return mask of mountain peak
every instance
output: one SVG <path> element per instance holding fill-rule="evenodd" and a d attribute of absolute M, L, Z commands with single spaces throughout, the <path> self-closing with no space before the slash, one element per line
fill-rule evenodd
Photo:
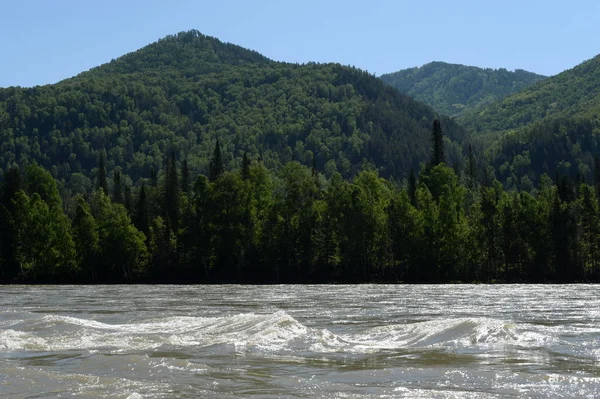
<path fill-rule="evenodd" d="M 246 64 L 266 64 L 272 61 L 255 51 L 246 49 L 236 45 L 220 41 L 219 39 L 205 35 L 196 30 L 190 30 L 167 36 L 147 46 L 92 69 L 84 74 L 100 75 L 121 74 L 129 74 L 143 72 L 151 70 L 169 71 L 175 71 L 187 76 L 218 72 L 228 66 L 236 66 Z"/>

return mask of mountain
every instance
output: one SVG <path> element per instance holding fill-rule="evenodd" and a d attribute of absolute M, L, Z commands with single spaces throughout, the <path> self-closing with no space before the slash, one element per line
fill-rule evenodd
<path fill-rule="evenodd" d="M 500 101 L 478 110 L 474 110 L 461 116 L 461 121 L 467 126 L 480 133 L 501 131 L 525 126 L 532 123 L 562 118 L 597 118 L 597 113 L 600 108 L 600 55 L 571 69 L 529 87 Z"/>
<path fill-rule="evenodd" d="M 79 77 L 100 76 L 137 73 L 148 71 L 172 73 L 176 72 L 188 77 L 223 71 L 230 67 L 243 66 L 253 64 L 268 64 L 273 62 L 257 52 L 232 44 L 222 42 L 215 38 L 203 35 L 199 31 L 180 32 L 176 35 L 170 35 L 140 50 L 125 55 L 108 63 L 92 69 L 79 75 Z"/>
<path fill-rule="evenodd" d="M 403 70 L 393 73 L 385 74 L 380 77 L 384 82 L 404 93 L 435 108 L 439 113 L 452 116 L 460 116 L 466 111 L 484 106 L 504 98 L 509 95 L 520 91 L 534 83 L 545 79 L 545 76 L 518 69 L 512 72 L 502 68 L 498 69 L 484 69 L 476 67 L 440 62 L 433 62 L 422 66 Z"/>
<path fill-rule="evenodd" d="M 121 169 L 124 184 L 135 183 L 163 167 L 167 154 L 174 152 L 179 162 L 186 160 L 192 174 L 207 173 L 215 144 L 219 140 L 226 170 L 240 167 L 245 152 L 251 158 L 261 158 L 267 167 L 275 170 L 293 159 L 310 166 L 315 158 L 317 169 L 330 174 L 336 171 L 349 178 L 366 165 L 377 168 L 383 176 L 401 179 L 410 169 L 429 159 L 431 126 L 436 113 L 432 108 L 396 91 L 374 76 L 360 70 L 335 64 L 313 64 L 299 65 L 272 61 L 255 52 L 191 31 L 167 37 L 139 50 L 57 84 L 38 87 L 0 89 L 0 168 L 6 170 L 13 165 L 26 166 L 34 161 L 47 169 L 71 191 L 91 187 L 100 154 L 106 152 L 107 170 Z M 451 161 L 460 158 L 460 146 L 450 140 L 459 140 L 467 134 L 458 124 L 446 118 L 441 122 L 448 141 L 447 153 Z"/>
<path fill-rule="evenodd" d="M 595 157 L 600 154 L 600 55 L 571 69 L 533 85 L 499 102 L 494 103 L 484 108 L 463 114 L 459 120 L 487 143 L 488 157 L 498 172 L 498 177 L 510 186 L 530 186 L 531 182 L 536 183 L 544 172 L 554 179 L 564 176 L 579 181 L 599 181 Z"/>

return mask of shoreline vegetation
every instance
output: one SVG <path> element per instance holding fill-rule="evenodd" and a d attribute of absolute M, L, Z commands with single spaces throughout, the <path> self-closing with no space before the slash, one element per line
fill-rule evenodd
<path fill-rule="evenodd" d="M 260 158 L 252 161 L 246 153 L 239 169 L 226 172 L 218 140 L 212 154 L 208 175 L 191 176 L 186 159 L 173 151 L 168 154 L 163 168 L 135 187 L 122 184 L 118 167 L 109 180 L 104 152 L 98 159 L 94 189 L 84 195 L 66 196 L 49 171 L 37 165 L 10 169 L 4 174 L 0 189 L 0 283 L 259 283 L 489 283 L 550 283 L 597 282 L 600 277 L 600 166 L 593 186 L 566 176 L 542 176 L 540 186 L 530 191 L 505 190 L 502 184 L 479 169 L 471 149 L 466 164 L 459 174 L 445 163 L 444 140 L 439 120 L 433 121 L 432 148 L 430 161 L 400 185 L 380 177 L 375 169 L 366 167 L 348 182 L 337 172 L 326 178 L 314 164 L 310 168 L 292 161 L 275 171 L 267 169 Z"/>

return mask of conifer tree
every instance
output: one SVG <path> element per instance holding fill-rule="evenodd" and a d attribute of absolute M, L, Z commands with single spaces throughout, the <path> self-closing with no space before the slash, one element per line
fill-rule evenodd
<path fill-rule="evenodd" d="M 101 189 L 105 191 L 103 192 L 108 195 L 108 187 L 107 178 L 106 163 L 105 154 L 103 150 L 100 154 L 98 165 L 98 174 L 97 189 Z"/>
<path fill-rule="evenodd" d="M 165 213 L 167 225 L 171 226 L 175 232 L 178 226 L 179 210 L 179 194 L 180 196 L 178 176 L 174 152 L 171 152 L 167 158 L 164 195 L 165 195 Z"/>
<path fill-rule="evenodd" d="M 468 149 L 468 185 L 471 189 L 475 187 L 477 180 L 476 163 L 471 144 L 469 144 Z"/>
<path fill-rule="evenodd" d="M 417 203 L 416 199 L 417 181 L 416 176 L 414 170 L 414 168 L 411 168 L 410 173 L 408 179 L 408 193 L 411 204 L 416 207 Z"/>
<path fill-rule="evenodd" d="M 138 196 L 135 207 L 134 222 L 135 227 L 142 232 L 148 236 L 149 228 L 149 221 L 148 202 L 146 190 L 144 183 L 142 183 Z"/>
<path fill-rule="evenodd" d="M 157 187 L 158 181 L 158 173 L 155 168 L 156 167 L 152 166 L 151 169 L 150 173 L 151 187 Z"/>
<path fill-rule="evenodd" d="M 597 197 L 600 201 L 600 157 L 596 154 L 594 157 L 594 182 L 596 194 Z"/>
<path fill-rule="evenodd" d="M 189 190 L 189 185 L 190 181 L 189 170 L 187 159 L 184 159 L 182 163 L 181 172 L 181 191 L 186 194 Z"/>
<path fill-rule="evenodd" d="M 247 181 L 250 177 L 250 167 L 251 163 L 248 157 L 246 152 L 244 152 L 242 163 L 242 178 Z"/>
<path fill-rule="evenodd" d="M 123 203 L 123 192 L 121 180 L 121 174 L 120 170 L 117 169 L 113 171 L 113 199 L 112 199 L 114 203 Z"/>
<path fill-rule="evenodd" d="M 99 260 L 98 255 L 100 249 L 99 244 L 98 228 L 95 220 L 91 214 L 90 206 L 83 197 L 79 196 L 75 198 L 76 205 L 75 214 L 72 225 L 74 243 L 77 249 L 78 259 L 77 259 L 80 270 L 85 271 L 86 277 L 92 281 L 97 281 L 97 271 L 96 267 Z"/>
<path fill-rule="evenodd" d="M 434 119 L 433 126 L 432 138 L 433 146 L 431 164 L 432 167 L 445 162 L 443 136 L 441 125 L 438 119 Z"/>
<path fill-rule="evenodd" d="M 219 140 L 217 139 L 212 159 L 211 158 L 209 169 L 209 177 L 210 181 L 215 181 L 222 173 L 224 168 L 223 167 L 222 155 Z"/>
<path fill-rule="evenodd" d="M 127 185 L 126 185 L 124 189 L 124 204 L 130 215 L 131 215 L 133 202 L 131 190 L 131 186 Z"/>

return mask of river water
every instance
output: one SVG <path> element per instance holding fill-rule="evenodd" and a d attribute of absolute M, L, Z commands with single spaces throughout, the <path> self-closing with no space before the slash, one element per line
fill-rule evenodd
<path fill-rule="evenodd" d="M 584 285 L 560 286 L 512 285 L 362 285 L 358 286 L 0 286 L 0 398 L 55 397 L 166 398 L 305 397 L 346 398 L 527 397 L 600 397 L 600 286 Z"/>

